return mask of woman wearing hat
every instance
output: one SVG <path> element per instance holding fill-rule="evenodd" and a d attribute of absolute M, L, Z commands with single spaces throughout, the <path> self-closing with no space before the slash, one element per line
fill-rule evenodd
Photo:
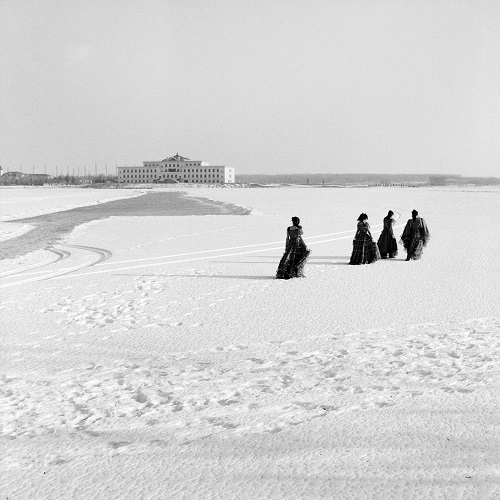
<path fill-rule="evenodd" d="M 353 243 L 353 250 L 349 264 L 356 265 L 365 264 L 369 264 L 380 259 L 380 254 L 377 246 L 373 239 L 370 231 L 370 227 L 367 214 L 363 213 L 358 218 L 357 229 Z"/>
<path fill-rule="evenodd" d="M 296 277 L 304 277 L 304 267 L 310 252 L 302 238 L 303 233 L 299 217 L 292 217 L 292 226 L 287 227 L 286 245 L 285 252 L 279 264 L 276 275 L 276 278 L 281 279 L 288 279 Z"/>
<path fill-rule="evenodd" d="M 386 259 L 387 257 L 392 258 L 396 257 L 398 253 L 397 243 L 394 235 L 393 228 L 395 221 L 392 216 L 394 215 L 393 211 L 389 210 L 388 214 L 383 220 L 383 229 L 377 243 L 382 259 Z"/>

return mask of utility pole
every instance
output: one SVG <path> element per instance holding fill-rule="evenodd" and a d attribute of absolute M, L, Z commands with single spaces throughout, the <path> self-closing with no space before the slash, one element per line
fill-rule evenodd
<path fill-rule="evenodd" d="M 56 177 L 58 177 L 58 165 L 56 165 Z"/>
<path fill-rule="evenodd" d="M 108 173 L 107 166 L 107 161 L 105 164 L 105 169 L 106 177 Z"/>
<path fill-rule="evenodd" d="M 32 169 L 32 173 L 34 174 L 34 170 L 35 168 L 33 163 Z"/>

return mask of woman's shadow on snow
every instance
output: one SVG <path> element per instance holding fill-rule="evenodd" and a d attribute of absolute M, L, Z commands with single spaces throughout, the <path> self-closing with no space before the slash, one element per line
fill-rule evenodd
<path fill-rule="evenodd" d="M 343 265 L 349 265 L 350 256 L 317 256 L 311 254 L 308 259 L 306 263 L 306 267 L 309 265 L 330 265 L 334 266 Z M 260 264 L 274 264 L 278 265 L 279 261 L 275 256 L 257 256 L 253 257 L 248 257 L 246 258 L 263 259 L 269 259 L 265 261 L 264 260 L 242 261 L 226 261 L 218 260 L 217 262 L 223 263 L 234 264 L 236 263 L 241 264 Z M 336 261 L 334 262 L 324 262 L 326 261 Z M 316 259 L 319 262 L 315 262 Z"/>
<path fill-rule="evenodd" d="M 183 278 L 192 278 L 229 279 L 236 279 L 259 280 L 267 280 L 277 278 L 273 275 L 262 276 L 242 275 L 222 275 L 188 274 L 168 274 L 164 275 L 152 274 L 132 274 L 116 273 L 115 276 L 132 276 L 136 277 L 139 276 L 143 277 L 170 278 L 182 277 Z"/>
<path fill-rule="evenodd" d="M 273 275 L 258 276 L 246 275 L 221 275 L 199 274 L 168 274 L 164 275 L 150 274 L 141 274 L 141 276 L 160 277 L 168 278 L 172 277 L 195 278 L 228 279 L 264 280 L 275 280 L 277 276 Z M 349 265 L 350 256 L 320 256 L 312 255 L 307 259 L 306 268 L 310 265 L 327 265 L 336 266 Z M 267 261 L 226 261 L 218 260 L 219 263 L 240 264 L 250 264 L 255 265 L 270 264 L 274 264 L 278 265 L 279 261 L 277 261 L 276 256 L 255 256 L 254 259 L 270 259 Z M 117 275 L 133 276 L 131 275 L 122 273 Z M 324 262 L 326 261 L 336 261 L 334 262 Z M 318 260 L 318 262 L 314 262 L 314 260 Z"/>
<path fill-rule="evenodd" d="M 334 266 L 345 265 L 349 265 L 350 256 L 318 256 L 311 254 L 308 260 L 306 265 L 330 265 Z M 314 260 L 318 260 L 318 262 L 314 262 Z M 326 261 L 334 261 L 332 262 L 324 262 Z"/>
<path fill-rule="evenodd" d="M 167 275 L 169 276 L 180 277 L 193 278 L 228 279 L 236 279 L 259 280 L 264 280 L 275 279 L 275 276 L 269 276 L 271 275 L 263 276 L 239 275 L 205 275 L 201 274 L 199 275 L 193 274 L 195 275 L 185 274 L 180 274 L 178 275 Z"/>

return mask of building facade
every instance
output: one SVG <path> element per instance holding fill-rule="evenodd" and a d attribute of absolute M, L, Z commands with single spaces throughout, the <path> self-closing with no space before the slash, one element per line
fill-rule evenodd
<path fill-rule="evenodd" d="M 230 184 L 235 182 L 235 173 L 234 168 L 225 166 L 214 166 L 204 161 L 188 159 L 177 154 L 160 161 L 145 161 L 142 166 L 134 166 L 130 167 L 126 166 L 117 167 L 118 182 L 126 183 L 190 183 L 219 184 Z"/>

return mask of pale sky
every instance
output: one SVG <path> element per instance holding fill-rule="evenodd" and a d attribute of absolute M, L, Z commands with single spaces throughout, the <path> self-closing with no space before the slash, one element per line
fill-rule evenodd
<path fill-rule="evenodd" d="M 6 170 L 17 170 L 53 173 L 75 168 L 104 171 L 104 165 L 135 165 L 177 154 L 235 168 L 237 173 L 449 173 L 484 176 L 500 176 L 500 0 L 147 0 L 1 0 L 0 5 L 0 164 Z"/>

